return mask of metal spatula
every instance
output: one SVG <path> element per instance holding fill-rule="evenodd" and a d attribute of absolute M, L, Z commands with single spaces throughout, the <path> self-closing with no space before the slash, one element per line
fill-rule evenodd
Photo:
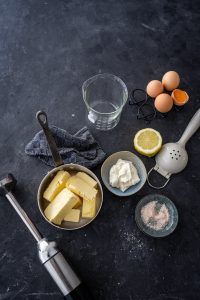
<path fill-rule="evenodd" d="M 187 142 L 200 126 L 200 109 L 197 110 L 197 111 L 190 121 L 183 134 L 179 141 L 175 143 L 168 143 L 163 146 L 160 152 L 156 155 L 155 160 L 156 160 L 156 164 L 148 173 L 147 181 L 150 186 L 156 189 L 160 189 L 166 186 L 169 181 L 172 174 L 175 174 L 180 172 L 186 167 L 188 160 L 188 155 L 185 149 L 185 146 Z M 164 184 L 165 185 L 159 186 L 155 186 L 151 184 L 149 180 L 150 174 L 153 170 L 156 171 L 167 179 Z"/>

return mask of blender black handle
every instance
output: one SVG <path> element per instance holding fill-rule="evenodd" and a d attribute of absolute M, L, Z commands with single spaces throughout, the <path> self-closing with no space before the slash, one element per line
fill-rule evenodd
<path fill-rule="evenodd" d="M 69 295 L 64 296 L 64 299 L 69 300 L 93 300 L 93 297 L 89 293 L 87 289 L 82 282 L 78 287 L 68 294 Z"/>
<path fill-rule="evenodd" d="M 51 132 L 49 127 L 48 124 L 47 116 L 45 112 L 43 111 L 38 111 L 36 114 L 36 118 L 41 126 L 46 137 L 49 147 L 50 148 L 54 163 L 56 167 L 57 167 L 64 164 L 62 159 L 60 155 L 54 139 Z"/>

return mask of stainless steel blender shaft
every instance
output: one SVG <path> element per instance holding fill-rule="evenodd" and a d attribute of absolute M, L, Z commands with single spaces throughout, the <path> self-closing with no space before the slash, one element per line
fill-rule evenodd
<path fill-rule="evenodd" d="M 25 212 L 21 207 L 17 201 L 14 196 L 11 192 L 9 192 L 4 196 L 6 196 L 10 203 L 18 214 L 29 230 L 33 236 L 36 240 L 38 242 L 43 238 L 35 226 L 29 218 Z"/>
<path fill-rule="evenodd" d="M 14 196 L 11 192 L 4 194 L 27 227 L 32 234 L 36 240 L 38 244 L 38 252 L 41 263 L 43 264 L 61 291 L 64 296 L 68 295 L 72 291 L 79 286 L 81 282 L 64 257 L 57 248 L 55 242 L 48 242 L 47 239 L 43 238 L 35 226 L 29 218 L 26 213 L 19 204 Z"/>

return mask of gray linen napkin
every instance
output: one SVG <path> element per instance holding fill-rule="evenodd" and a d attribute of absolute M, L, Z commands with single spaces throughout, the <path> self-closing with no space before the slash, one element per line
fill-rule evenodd
<path fill-rule="evenodd" d="M 97 142 L 89 131 L 87 127 L 84 127 L 75 134 L 73 135 L 62 129 L 55 126 L 50 126 L 50 129 L 55 140 L 58 149 L 61 156 L 65 164 L 72 163 L 76 163 L 84 166 L 89 168 L 93 168 L 95 167 L 104 160 L 106 154 L 100 147 Z M 54 164 L 50 150 L 43 131 L 39 131 L 30 142 L 26 145 L 25 149 L 25 153 L 28 155 L 37 157 L 41 160 L 46 164 L 50 166 L 54 166 Z"/>

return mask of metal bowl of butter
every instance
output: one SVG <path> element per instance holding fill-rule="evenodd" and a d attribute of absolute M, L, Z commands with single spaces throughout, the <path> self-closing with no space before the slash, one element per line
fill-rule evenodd
<path fill-rule="evenodd" d="M 37 198 L 39 209 L 42 215 L 46 221 L 55 227 L 60 229 L 67 230 L 74 230 L 82 228 L 92 222 L 97 216 L 102 206 L 103 198 L 103 192 L 102 187 L 100 182 L 94 173 L 87 168 L 77 164 L 65 164 L 51 170 L 43 179 L 40 184 L 38 191 Z M 62 221 L 60 225 L 56 224 L 52 221 L 49 220 L 45 214 L 45 211 L 48 206 L 50 202 L 45 199 L 44 196 L 45 191 L 56 175 L 59 171 L 66 171 L 72 176 L 79 172 L 82 172 L 88 175 L 97 182 L 97 188 L 96 186 L 97 191 L 96 200 L 95 214 L 92 218 L 84 217 L 81 216 L 79 221 Z M 81 215 L 83 213 L 81 208 Z"/>

